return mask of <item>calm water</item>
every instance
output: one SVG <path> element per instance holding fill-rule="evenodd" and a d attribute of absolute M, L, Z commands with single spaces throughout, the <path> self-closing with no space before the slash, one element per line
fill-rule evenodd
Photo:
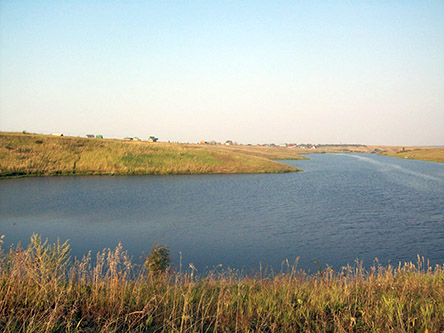
<path fill-rule="evenodd" d="M 170 246 L 174 263 L 178 265 L 180 251 L 184 267 L 191 262 L 201 271 L 219 264 L 236 268 L 257 269 L 260 262 L 279 271 L 283 260 L 301 257 L 299 267 L 311 270 L 317 269 L 314 259 L 338 269 L 359 257 L 369 267 L 376 256 L 381 263 L 415 260 L 418 253 L 430 259 L 431 263 L 444 263 L 444 164 L 398 159 L 374 155 L 360 155 L 321 154 L 310 156 L 311 160 L 285 162 L 305 169 L 302 173 L 267 175 L 236 175 L 91 177 L 27 178 L 0 181 L 0 234 L 6 234 L 5 244 L 28 243 L 31 234 L 37 232 L 52 241 L 70 239 L 73 256 L 80 256 L 90 250 L 94 253 L 105 248 L 114 248 L 120 240 L 136 261 L 158 240 Z"/>

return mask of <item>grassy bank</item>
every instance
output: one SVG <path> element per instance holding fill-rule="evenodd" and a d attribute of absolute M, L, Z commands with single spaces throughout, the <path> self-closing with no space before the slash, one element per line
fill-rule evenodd
<path fill-rule="evenodd" d="M 374 267 L 367 272 L 359 265 L 344 268 L 339 273 L 328 269 L 310 276 L 294 268 L 270 278 L 241 276 L 231 271 L 215 273 L 199 278 L 192 269 L 186 273 L 151 275 L 133 265 L 125 252 L 120 246 L 113 250 L 105 250 L 94 259 L 89 256 L 77 262 L 68 260 L 69 244 L 44 245 L 39 237 L 34 236 L 28 249 L 16 248 L 0 255 L 0 330 L 4 332 L 53 332 L 57 331 L 94 332 L 142 331 L 147 332 L 175 331 L 180 332 L 288 332 L 307 331 L 316 332 L 335 331 L 340 332 L 353 331 L 372 332 L 403 331 L 411 332 L 422 331 L 436 332 L 444 330 L 444 266 L 424 267 L 424 261 L 419 259 L 417 264 L 410 263 L 393 267 Z"/>
<path fill-rule="evenodd" d="M 289 152 L 285 149 L 268 149 L 260 147 L 249 147 L 239 148 L 223 146 L 196 145 L 165 143 L 131 142 L 120 140 L 93 139 L 70 137 L 58 137 L 46 135 L 39 135 L 2 132 L 0 136 L 0 177 L 55 175 L 88 175 L 111 174 L 121 175 L 152 174 L 162 175 L 167 174 L 202 174 L 225 173 L 276 173 L 298 171 L 297 168 L 274 161 L 272 159 L 292 159 L 303 158 L 294 152 Z"/>
<path fill-rule="evenodd" d="M 426 147 L 424 148 L 400 148 L 396 151 L 382 153 L 385 155 L 404 159 L 412 159 L 437 162 L 444 163 L 444 148 L 430 148 Z"/>
<path fill-rule="evenodd" d="M 314 150 L 306 150 L 306 152 L 302 151 L 299 149 L 296 151 L 300 154 L 323 153 L 376 153 L 382 155 L 405 159 L 411 159 L 429 161 L 444 163 L 444 147 L 412 147 L 390 146 L 377 146 L 355 145 L 320 145 Z"/>

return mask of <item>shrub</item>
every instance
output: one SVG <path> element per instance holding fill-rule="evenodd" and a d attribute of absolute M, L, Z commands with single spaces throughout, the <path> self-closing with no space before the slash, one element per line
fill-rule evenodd
<path fill-rule="evenodd" d="M 167 271 L 171 262 L 170 251 L 167 246 L 155 243 L 148 256 L 145 262 L 145 267 L 149 270 L 150 274 L 157 275 L 163 273 Z"/>

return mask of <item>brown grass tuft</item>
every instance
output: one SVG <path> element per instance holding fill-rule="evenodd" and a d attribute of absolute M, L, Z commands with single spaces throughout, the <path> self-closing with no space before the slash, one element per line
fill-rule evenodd
<path fill-rule="evenodd" d="M 0 254 L 0 330 L 4 332 L 46 331 L 107 332 L 155 332 L 166 331 L 189 332 L 316 332 L 421 331 L 437 332 L 444 330 L 444 266 L 431 267 L 425 264 L 424 258 L 418 258 L 418 262 L 386 267 L 378 266 L 365 270 L 358 261 L 355 266 L 347 266 L 338 272 L 328 269 L 315 275 L 310 275 L 292 266 L 287 272 L 271 276 L 244 276 L 234 272 L 212 272 L 206 276 L 196 277 L 194 269 L 186 273 L 165 273 L 157 275 L 147 274 L 144 268 L 133 264 L 127 254 L 120 245 L 114 250 L 105 249 L 93 259 L 90 254 L 78 261 L 68 259 L 69 249 L 68 243 L 50 245 L 34 234 L 28 248 L 16 247 Z"/>

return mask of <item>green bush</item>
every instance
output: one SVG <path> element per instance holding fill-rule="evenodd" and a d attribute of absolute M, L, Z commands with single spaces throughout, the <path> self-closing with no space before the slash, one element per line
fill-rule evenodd
<path fill-rule="evenodd" d="M 170 251 L 167 246 L 155 243 L 148 256 L 145 262 L 145 267 L 149 270 L 150 274 L 157 275 L 163 273 L 167 271 L 171 262 Z"/>

